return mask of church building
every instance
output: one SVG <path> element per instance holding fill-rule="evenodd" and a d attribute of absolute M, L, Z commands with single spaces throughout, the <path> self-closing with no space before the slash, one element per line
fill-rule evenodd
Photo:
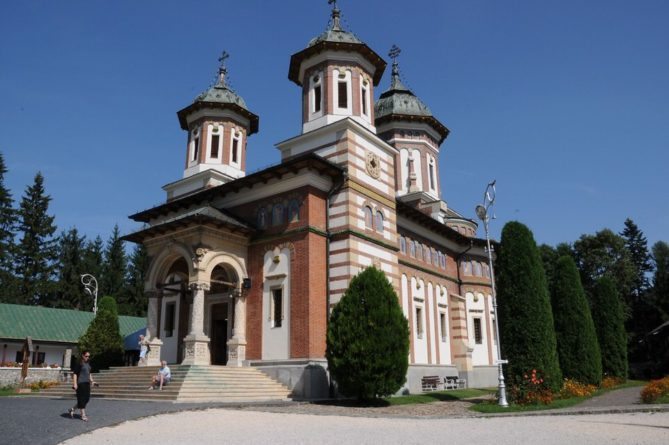
<path fill-rule="evenodd" d="M 149 300 L 147 332 L 155 365 L 160 357 L 170 363 L 258 368 L 288 386 L 296 398 L 320 398 L 328 396 L 326 335 L 329 313 L 342 297 L 352 277 L 371 265 L 383 271 L 396 291 L 410 328 L 410 353 L 406 389 L 420 393 L 422 376 L 460 376 L 470 387 L 495 386 L 497 381 L 495 323 L 484 240 L 476 237 L 477 223 L 447 206 L 439 181 L 439 153 L 450 131 L 401 80 L 397 60 L 400 51 L 393 46 L 389 86 L 374 102 L 374 91 L 381 83 L 387 63 L 380 55 L 352 33 L 343 29 L 335 2 L 328 29 L 290 57 L 288 77 L 302 98 L 302 133 L 275 145 L 281 156 L 280 164 L 246 175 L 248 139 L 259 130 L 259 118 L 226 82 L 225 52 L 222 58 L 217 82 L 176 114 L 186 137 L 183 178 L 164 186 L 165 203 L 130 216 L 144 227 L 124 239 L 146 245 L 151 261 L 144 288 Z"/>

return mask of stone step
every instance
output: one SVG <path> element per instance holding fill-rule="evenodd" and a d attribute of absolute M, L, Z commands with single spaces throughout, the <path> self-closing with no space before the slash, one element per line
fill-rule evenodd
<path fill-rule="evenodd" d="M 158 367 L 117 367 L 94 374 L 94 378 L 101 386 L 92 389 L 91 396 L 95 398 L 108 398 L 142 400 L 226 402 L 263 401 L 288 401 L 291 392 L 287 387 L 272 379 L 260 370 L 248 367 L 242 368 L 232 368 L 217 366 L 194 366 L 176 365 L 171 367 L 172 381 L 162 390 L 147 390 L 152 376 L 157 373 Z M 74 399 L 74 392 L 71 388 L 71 382 L 64 382 L 59 385 L 42 391 L 39 395 L 43 397 L 60 397 Z"/>

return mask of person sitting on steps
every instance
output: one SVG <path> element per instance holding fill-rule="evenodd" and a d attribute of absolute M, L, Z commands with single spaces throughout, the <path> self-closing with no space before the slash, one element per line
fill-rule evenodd
<path fill-rule="evenodd" d="M 148 389 L 150 390 L 155 389 L 156 386 L 159 386 L 159 390 L 162 390 L 164 386 L 170 382 L 171 378 L 171 372 L 165 360 L 161 360 L 161 366 L 159 369 L 157 374 L 152 377 L 152 385 Z"/>

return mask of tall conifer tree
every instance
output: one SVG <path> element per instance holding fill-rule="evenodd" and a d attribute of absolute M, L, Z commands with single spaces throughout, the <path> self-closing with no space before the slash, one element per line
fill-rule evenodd
<path fill-rule="evenodd" d="M 625 245 L 630 253 L 632 263 L 635 269 L 631 289 L 632 299 L 638 302 L 648 287 L 648 281 L 646 274 L 652 270 L 651 257 L 648 251 L 647 240 L 643 233 L 631 219 L 627 218 L 624 223 L 625 229 L 619 234 L 625 239 Z"/>
<path fill-rule="evenodd" d="M 499 326 L 503 358 L 509 359 L 508 378 L 511 385 L 521 385 L 525 375 L 536 369 L 541 371 L 548 386 L 555 391 L 560 390 L 562 383 L 562 376 L 559 366 L 553 318 L 545 274 L 539 252 L 531 231 L 521 223 L 513 221 L 506 224 L 503 229 L 497 260 Z"/>
<path fill-rule="evenodd" d="M 127 271 L 127 260 L 123 245 L 123 241 L 120 238 L 120 232 L 117 224 L 115 225 L 112 234 L 109 239 L 104 254 L 104 264 L 102 272 L 101 295 L 112 295 L 117 302 L 123 304 L 119 300 L 123 297 L 122 293 L 125 285 L 125 279 Z"/>
<path fill-rule="evenodd" d="M 660 311 L 663 321 L 669 320 L 669 244 L 663 241 L 659 241 L 653 245 L 652 250 L 655 266 L 655 270 L 653 278 L 653 292 L 655 296 L 655 300 Z"/>
<path fill-rule="evenodd" d="M 602 359 L 602 367 L 604 375 L 626 379 L 628 370 L 627 353 L 627 338 L 624 326 L 624 317 L 621 300 L 614 281 L 609 276 L 604 276 L 596 282 L 592 295 L 592 313 L 600 346 Z"/>
<path fill-rule="evenodd" d="M 58 287 L 57 296 L 54 302 L 53 306 L 81 310 L 88 310 L 92 305 L 90 296 L 85 292 L 81 280 L 81 275 L 87 273 L 84 268 L 85 236 L 80 236 L 77 228 L 73 228 L 68 231 L 61 234 L 59 246 Z"/>
<path fill-rule="evenodd" d="M 16 211 L 13 207 L 13 200 L 10 191 L 5 187 L 4 180 L 7 171 L 2 153 L 0 153 L 0 290 L 0 302 L 14 303 L 17 296 L 16 280 L 14 274 L 14 264 L 16 220 Z"/>
<path fill-rule="evenodd" d="M 54 273 L 56 254 L 56 240 L 53 236 L 56 230 L 54 223 L 54 217 L 48 214 L 48 209 L 51 198 L 45 192 L 43 175 L 38 172 L 35 177 L 33 185 L 27 187 L 19 207 L 19 231 L 23 234 L 17 249 L 17 270 L 20 281 L 19 288 L 22 304 L 47 304 L 50 296 L 55 290 L 54 279 Z"/>
<path fill-rule="evenodd" d="M 148 271 L 149 259 L 146 249 L 143 245 L 136 245 L 131 256 L 128 269 L 127 284 L 125 290 L 125 296 L 120 312 L 126 315 L 146 316 L 148 302 L 145 296 L 144 289 L 144 282 Z"/>
<path fill-rule="evenodd" d="M 602 367 L 601 354 L 591 313 L 575 262 L 570 256 L 562 256 L 556 262 L 552 281 L 550 285 L 551 293 L 551 301 L 554 319 L 560 366 L 564 377 L 574 379 L 582 383 L 600 385 L 602 376 Z"/>

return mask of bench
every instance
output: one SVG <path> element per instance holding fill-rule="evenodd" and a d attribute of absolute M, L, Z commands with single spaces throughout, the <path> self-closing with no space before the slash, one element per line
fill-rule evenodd
<path fill-rule="evenodd" d="M 461 379 L 457 376 L 446 376 L 443 383 L 444 385 L 444 389 L 454 389 L 465 388 L 466 386 L 466 379 Z"/>
<path fill-rule="evenodd" d="M 442 384 L 441 378 L 438 376 L 423 376 L 421 380 L 421 387 L 423 392 L 432 391 L 437 391 Z"/>

